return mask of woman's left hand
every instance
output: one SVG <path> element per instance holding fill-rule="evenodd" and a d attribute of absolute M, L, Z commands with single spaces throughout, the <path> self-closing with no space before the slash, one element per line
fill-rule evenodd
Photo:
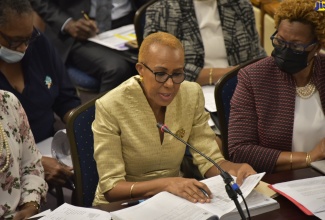
<path fill-rule="evenodd" d="M 21 210 L 17 212 L 13 219 L 14 220 L 22 220 L 27 219 L 32 216 L 38 214 L 38 209 L 34 206 L 26 206 L 19 209 Z"/>

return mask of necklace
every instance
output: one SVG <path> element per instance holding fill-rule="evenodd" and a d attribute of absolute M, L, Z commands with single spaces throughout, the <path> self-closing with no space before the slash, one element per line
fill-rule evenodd
<path fill-rule="evenodd" d="M 311 79 L 306 86 L 302 87 L 297 87 L 296 85 L 296 94 L 300 97 L 304 99 L 308 99 L 310 97 L 315 93 L 316 87 L 311 81 Z"/>
<path fill-rule="evenodd" d="M 0 169 L 0 173 L 4 172 L 8 167 L 9 166 L 10 154 L 8 141 L 5 133 L 3 129 L 3 127 L 1 123 L 0 124 L 0 155 L 2 155 L 3 149 L 4 148 L 5 148 L 6 154 L 5 162 L 6 162 L 4 166 Z M 1 140 L 2 138 L 2 142 Z"/>

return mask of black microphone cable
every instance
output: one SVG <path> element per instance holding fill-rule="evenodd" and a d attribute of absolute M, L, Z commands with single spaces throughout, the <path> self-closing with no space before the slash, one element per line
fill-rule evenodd
<path fill-rule="evenodd" d="M 169 128 L 165 125 L 161 123 L 157 123 L 157 127 L 164 133 L 164 132 L 168 133 L 174 137 L 199 154 L 210 162 L 220 171 L 220 174 L 224 181 L 227 194 L 233 200 L 242 219 L 246 219 L 245 215 L 237 199 L 237 194 L 241 196 L 244 202 L 248 216 L 248 219 L 251 219 L 248 207 L 247 206 L 245 199 L 237 183 L 236 184 L 230 174 L 222 169 L 217 163 L 194 147 L 189 144 L 169 130 Z"/>

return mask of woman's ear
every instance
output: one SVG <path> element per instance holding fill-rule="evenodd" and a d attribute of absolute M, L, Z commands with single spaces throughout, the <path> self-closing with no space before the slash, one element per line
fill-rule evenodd
<path fill-rule="evenodd" d="M 135 65 L 137 71 L 140 76 L 142 76 L 143 66 L 141 63 L 136 63 L 136 67 Z"/>

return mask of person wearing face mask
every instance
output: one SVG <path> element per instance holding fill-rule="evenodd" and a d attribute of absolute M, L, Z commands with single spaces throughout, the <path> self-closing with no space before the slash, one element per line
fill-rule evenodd
<path fill-rule="evenodd" d="M 55 112 L 65 122 L 70 111 L 80 105 L 80 100 L 76 94 L 76 90 L 71 83 L 67 74 L 63 63 L 55 50 L 48 41 L 33 25 L 33 10 L 28 0 L 0 0 L 0 89 L 12 92 L 18 98 L 26 112 L 36 144 L 41 141 L 54 135 Z M 65 184 L 67 178 L 73 175 L 72 168 L 62 166 L 56 159 L 43 156 L 42 161 L 45 171 L 45 180 L 54 185 L 61 185 Z"/>
<path fill-rule="evenodd" d="M 271 57 L 263 59 L 240 70 L 238 76 L 238 83 L 231 101 L 231 106 L 229 124 L 229 152 L 231 160 L 235 162 L 247 162 L 258 172 L 264 171 L 269 173 L 308 167 L 314 161 L 325 159 L 325 119 L 324 115 L 325 105 L 325 56 L 320 53 L 321 48 L 325 48 L 325 13 L 315 10 L 315 0 L 283 0 L 275 14 L 275 22 L 276 32 L 270 37 L 274 48 Z"/>

